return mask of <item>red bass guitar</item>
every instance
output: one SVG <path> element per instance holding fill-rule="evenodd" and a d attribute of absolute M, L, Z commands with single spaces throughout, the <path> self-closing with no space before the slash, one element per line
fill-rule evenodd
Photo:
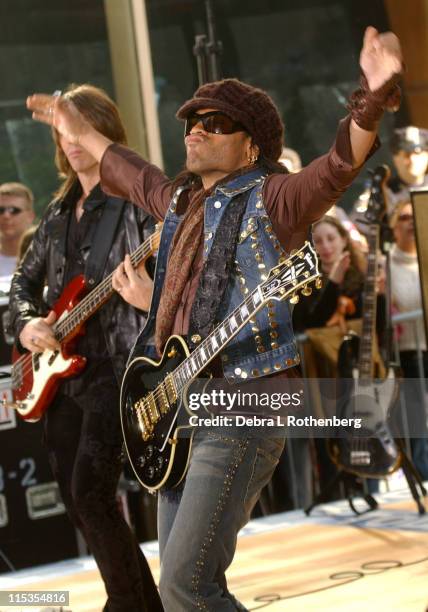
<path fill-rule="evenodd" d="M 24 420 L 31 421 L 39 420 L 50 404 L 62 379 L 75 375 L 82 371 L 86 363 L 86 358 L 72 353 L 76 337 L 84 333 L 84 324 L 114 293 L 111 273 L 93 289 L 89 292 L 83 275 L 78 276 L 69 283 L 52 309 L 57 315 L 56 321 L 53 327 L 55 336 L 61 345 L 60 349 L 54 351 L 47 349 L 40 353 L 26 353 L 22 355 L 14 348 L 12 358 L 12 390 L 13 400 L 12 405 Z M 131 254 L 131 261 L 134 268 L 147 259 L 158 249 L 160 232 L 159 229 Z"/>

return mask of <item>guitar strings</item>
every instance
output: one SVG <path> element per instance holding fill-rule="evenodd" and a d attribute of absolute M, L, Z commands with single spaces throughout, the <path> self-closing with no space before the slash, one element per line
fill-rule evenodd
<path fill-rule="evenodd" d="M 96 294 L 100 294 L 107 289 L 110 289 L 113 273 L 111 273 L 91 292 L 80 302 L 75 306 L 61 323 L 53 327 L 56 334 L 59 330 L 59 336 L 58 340 L 64 341 L 68 336 L 61 337 L 63 330 L 60 329 L 62 324 L 68 323 L 74 319 L 74 323 L 80 320 L 76 314 L 80 308 L 92 304 L 92 297 Z M 25 376 L 32 371 L 32 363 L 33 353 L 31 352 L 23 355 L 17 359 L 12 368 L 12 381 L 17 378 Z M 159 236 L 160 232 L 155 232 L 141 245 L 131 255 L 131 262 L 134 266 L 146 258 L 154 250 L 152 242 Z M 15 368 L 21 365 L 20 372 L 16 372 Z M 38 355 L 43 353 L 34 353 Z"/>
<path fill-rule="evenodd" d="M 223 321 L 209 335 L 197 348 L 191 355 L 195 359 L 195 353 L 205 348 L 209 355 L 208 345 L 211 338 L 216 335 L 220 327 L 226 325 L 229 320 L 241 314 L 240 311 L 244 305 L 249 306 L 251 300 L 253 309 L 254 305 L 253 297 L 261 287 L 259 286 Z M 166 387 L 164 391 L 163 388 L 165 378 L 156 388 L 154 391 L 150 392 L 144 397 L 137 401 L 144 400 L 151 394 L 156 402 L 162 395 L 167 394 Z M 269 298 L 266 298 L 246 317 L 247 321 L 264 305 Z M 210 358 L 208 362 L 201 367 L 199 365 L 198 372 L 194 374 L 196 375 L 201 372 L 222 348 L 221 346 Z M 135 408 L 135 402 L 133 407 L 140 414 L 142 410 L 147 417 L 150 411 L 150 407 L 139 407 Z M 180 363 L 169 375 L 176 376 L 179 370 L 184 368 L 184 363 Z M 297 291 L 301 284 L 308 283 L 316 279 L 310 278 L 304 281 L 297 286 L 293 286 L 293 290 Z M 265 281 L 261 286 L 265 284 L 270 281 Z M 287 283 L 292 285 L 292 280 Z M 231 339 L 229 336 L 228 341 Z"/>
<path fill-rule="evenodd" d="M 212 331 L 190 356 L 194 358 L 198 366 L 198 370 L 195 376 L 200 373 L 223 347 L 221 340 L 219 344 L 219 348 L 201 368 L 198 363 L 198 359 L 195 354 L 202 349 L 206 349 L 209 355 L 208 344 L 211 338 L 216 335 L 221 326 L 225 326 L 232 317 L 236 317 L 244 305 L 248 307 L 251 300 L 253 309 L 254 305 L 253 296 L 258 292 L 259 288 L 258 286 L 229 316 Z M 144 401 L 151 394 L 156 402 L 165 394 L 168 400 L 167 389 L 163 390 L 166 378 L 158 385 L 154 391 L 150 392 L 144 397 L 137 401 Z M 133 405 L 134 410 L 140 415 L 142 410 L 145 416 L 149 417 L 150 424 L 154 424 L 149 416 L 150 411 L 150 407 L 135 407 L 136 401 Z M 263 305 L 268 300 L 263 300 L 260 305 L 247 315 L 244 319 L 247 322 Z M 173 371 L 167 374 L 175 378 L 180 369 L 184 369 L 184 362 L 178 365 Z M 227 340 L 228 342 L 231 338 L 230 336 Z M 180 391 L 178 387 L 176 391 Z M 182 388 L 186 385 L 182 385 Z"/>
<path fill-rule="evenodd" d="M 86 316 L 85 309 L 87 307 L 92 307 L 96 304 L 93 301 L 96 295 L 97 299 L 105 291 L 111 292 L 113 272 L 100 283 L 100 284 L 72 309 L 65 319 L 59 323 L 57 327 L 54 328 L 60 335 L 66 331 L 67 325 L 78 323 L 81 313 Z M 146 240 L 131 256 L 131 262 L 133 265 L 137 264 L 152 251 L 152 236 L 147 241 L 151 243 L 146 245 Z M 63 341 L 65 337 L 58 339 Z M 108 293 L 105 297 L 104 298 L 108 297 Z M 68 333 L 72 330 L 67 330 Z"/>
<path fill-rule="evenodd" d="M 257 307 L 254 303 L 253 299 L 260 287 L 259 285 L 232 313 L 209 334 L 205 339 L 189 357 L 193 357 L 196 361 L 197 365 L 198 358 L 194 354 L 203 349 L 205 349 L 209 356 L 210 351 L 208 350 L 209 342 L 212 337 L 216 335 L 221 327 L 227 325 L 230 320 L 238 315 L 241 316 L 241 310 L 243 306 L 250 306 L 254 309 L 243 319 L 246 320 L 245 325 L 254 314 L 268 301 L 269 297 L 261 301 L 261 302 Z M 137 401 L 145 400 L 151 393 L 156 402 L 163 394 L 167 394 L 166 387 L 163 391 L 163 386 L 165 382 L 166 376 L 165 379 L 158 385 L 154 391 L 150 392 L 144 397 Z M 194 376 L 201 372 L 223 347 L 220 339 L 220 346 L 203 366 L 199 366 L 197 372 Z M 175 378 L 180 369 L 184 369 L 184 362 L 182 362 L 169 374 Z M 150 412 L 150 407 L 136 408 L 137 412 L 143 410 L 145 415 L 148 416 L 147 412 Z M 311 278 L 309 279 L 305 279 L 304 283 L 308 283 L 315 279 Z M 296 287 L 293 285 L 293 290 L 297 291 L 300 285 Z M 292 281 L 288 281 L 285 285 L 292 284 Z M 227 339 L 226 345 L 234 334 Z M 261 286 L 265 284 L 271 281 L 265 281 Z M 239 330 L 235 333 L 239 333 L 240 329 Z"/>
<path fill-rule="evenodd" d="M 372 306 L 368 301 L 368 296 L 375 295 L 376 285 L 376 271 L 378 259 L 377 255 L 379 239 L 379 226 L 372 225 L 367 237 L 369 254 L 363 293 L 364 292 L 365 297 L 363 304 L 363 326 L 361 332 L 361 341 L 359 355 L 358 371 L 366 370 L 365 363 L 370 364 L 370 370 L 373 359 L 373 335 L 375 328 L 375 300 Z M 351 445 L 351 451 L 357 452 L 368 451 L 369 445 L 369 438 L 358 438 L 352 438 Z M 372 308 L 370 319 L 367 318 L 368 305 Z M 370 359 L 362 358 L 365 353 L 370 355 Z M 373 373 L 371 371 L 370 379 Z"/>

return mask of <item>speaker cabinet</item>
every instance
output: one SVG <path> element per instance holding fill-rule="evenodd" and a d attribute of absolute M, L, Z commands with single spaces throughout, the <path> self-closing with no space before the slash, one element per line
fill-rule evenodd
<path fill-rule="evenodd" d="M 73 558 L 79 555 L 78 542 L 76 532 L 65 512 L 65 508 L 61 500 L 58 487 L 52 475 L 46 451 L 42 443 L 42 425 L 40 421 L 36 423 L 28 423 L 21 420 L 13 409 L 7 406 L 7 402 L 11 400 L 11 379 L 1 379 L 0 384 L 0 399 L 6 399 L 5 403 L 0 403 L 0 573 Z"/>

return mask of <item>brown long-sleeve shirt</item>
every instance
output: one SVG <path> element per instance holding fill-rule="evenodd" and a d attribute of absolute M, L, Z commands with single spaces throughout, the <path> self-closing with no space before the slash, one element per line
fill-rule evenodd
<path fill-rule="evenodd" d="M 283 248 L 287 251 L 301 243 L 307 233 L 309 225 L 318 219 L 335 203 L 357 175 L 361 168 L 352 169 L 352 155 L 349 131 L 350 115 L 340 122 L 335 142 L 328 153 L 316 159 L 296 174 L 273 174 L 267 177 L 264 184 L 263 197 L 264 206 L 271 220 L 273 228 Z M 144 160 L 135 152 L 121 145 L 113 144 L 106 151 L 101 161 L 101 183 L 103 191 L 109 194 L 124 198 L 139 205 L 155 218 L 163 220 L 166 214 L 172 198 L 172 182 L 160 169 Z M 195 258 L 190 277 L 183 293 L 173 328 L 173 333 L 184 335 L 188 332 L 191 308 L 195 297 L 203 264 L 202 243 Z M 379 147 L 379 140 L 375 141 L 369 156 Z"/>

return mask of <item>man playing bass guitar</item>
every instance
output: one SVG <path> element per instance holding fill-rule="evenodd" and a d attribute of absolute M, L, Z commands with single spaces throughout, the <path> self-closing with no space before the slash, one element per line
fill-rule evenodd
<path fill-rule="evenodd" d="M 127 293 L 131 284 L 139 287 L 133 308 L 116 293 L 87 320 L 85 330 L 75 340 L 74 349 L 87 363 L 80 375 L 62 381 L 56 394 L 44 415 L 44 435 L 51 465 L 69 516 L 76 527 L 80 529 L 96 561 L 105 584 L 108 599 L 104 609 L 110 612 L 161 611 L 162 605 L 147 562 L 119 509 L 116 499 L 116 489 L 122 466 L 122 440 L 119 415 L 119 382 L 132 341 L 144 323 L 151 297 L 152 282 L 143 267 L 134 271 L 128 258 L 120 269 L 123 280 L 123 293 Z M 51 351 L 52 362 L 58 356 L 59 344 L 55 329 L 55 315 L 52 309 L 59 298 L 64 287 L 79 275 L 85 274 L 88 289 L 93 288 L 148 236 L 153 232 L 153 220 L 140 209 L 122 200 L 108 197 L 100 187 L 99 164 L 93 156 L 72 140 L 54 130 L 57 167 L 64 179 L 54 199 L 45 212 L 28 251 L 13 278 L 10 297 L 11 321 L 19 348 L 28 350 L 34 358 L 21 360 L 25 371 L 44 353 Z M 126 135 L 116 106 L 101 89 L 87 85 L 70 88 L 66 94 L 88 123 L 106 137 L 126 144 Z M 48 293 L 43 301 L 43 291 L 46 283 Z"/>

